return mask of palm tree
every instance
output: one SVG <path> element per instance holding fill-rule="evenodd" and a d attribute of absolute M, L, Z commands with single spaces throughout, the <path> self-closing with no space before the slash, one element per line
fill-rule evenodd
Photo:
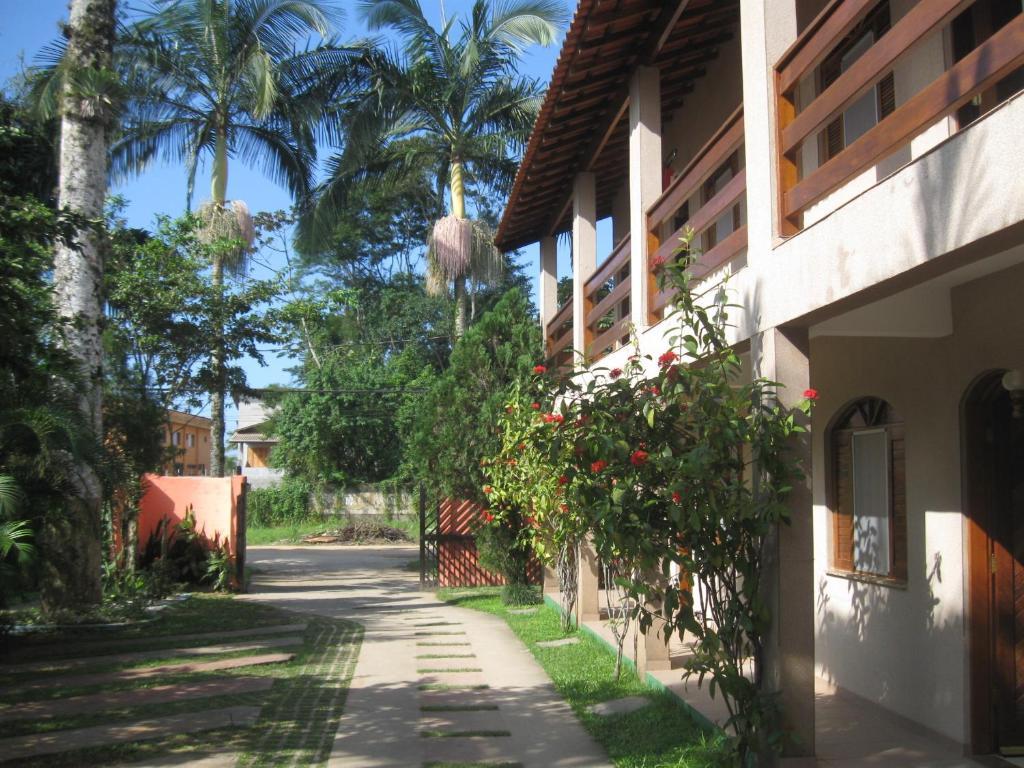
<path fill-rule="evenodd" d="M 60 90 L 59 206 L 80 216 L 82 223 L 102 218 L 108 179 L 107 148 L 112 116 L 104 94 L 112 72 L 112 56 L 115 33 L 116 0 L 71 0 L 69 22 L 65 28 L 67 69 L 76 76 L 63 79 Z M 88 223 L 80 225 L 74 242 L 60 242 L 55 249 L 53 286 L 55 306 L 65 325 L 64 343 L 69 354 L 75 358 L 79 372 L 80 410 L 96 436 L 102 435 L 101 393 L 102 375 L 102 350 L 100 336 L 102 262 L 96 237 Z M 74 531 L 74 540 L 63 541 L 51 536 L 51 561 L 58 575 L 51 585 L 55 604 L 84 607 L 101 602 L 100 574 L 101 548 L 100 536 L 101 484 L 89 462 L 76 462 L 75 483 L 66 503 L 66 530 Z"/>
<path fill-rule="evenodd" d="M 222 287 L 225 271 L 243 273 L 251 237 L 251 223 L 244 202 L 227 200 L 229 159 L 259 165 L 274 182 L 283 184 L 296 198 L 308 193 L 315 163 L 314 127 L 321 114 L 323 95 L 337 91 L 339 78 L 353 52 L 327 40 L 338 14 L 319 0 L 158 0 L 151 16 L 135 24 L 126 35 L 121 75 L 130 88 L 122 136 L 112 146 L 112 169 L 115 176 L 138 172 L 156 156 L 171 162 L 185 162 L 188 174 L 188 197 L 191 202 L 199 161 L 207 157 L 211 164 L 211 200 L 199 210 L 209 238 L 241 241 L 239 248 L 212 248 L 212 282 Z M 212 444 L 211 474 L 221 476 L 224 471 L 224 402 L 227 372 L 222 339 L 213 339 L 211 355 L 216 383 L 211 394 Z M 298 50 L 309 38 L 325 41 L 316 47 Z"/>
<path fill-rule="evenodd" d="M 528 137 L 539 105 L 540 85 L 516 73 L 525 46 L 553 44 L 564 15 L 562 4 L 553 0 L 476 0 L 465 19 L 451 19 L 438 31 L 425 18 L 419 0 L 363 0 L 359 8 L 369 29 L 392 31 L 400 39 L 399 49 L 371 51 L 363 61 L 368 88 L 342 103 L 336 117 L 339 134 L 346 136 L 343 150 L 330 160 L 330 177 L 316 189 L 313 204 L 300 222 L 299 243 L 308 251 L 325 245 L 337 211 L 344 206 L 347 195 L 357 183 L 389 184 L 402 175 L 427 173 L 450 192 L 450 213 L 435 222 L 427 245 L 428 287 L 445 293 L 452 283 L 456 305 L 455 334 L 460 338 L 466 327 L 466 279 L 487 283 L 500 270 L 503 260 L 493 244 L 493 236 L 484 222 L 467 220 L 467 194 L 507 193 L 515 173 L 516 157 Z"/>

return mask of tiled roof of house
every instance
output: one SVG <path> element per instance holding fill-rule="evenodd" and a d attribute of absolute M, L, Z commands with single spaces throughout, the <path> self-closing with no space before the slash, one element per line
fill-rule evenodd
<path fill-rule="evenodd" d="M 587 171 L 595 173 L 597 184 L 597 214 L 600 219 L 610 215 L 613 201 L 628 172 L 628 93 L 630 73 L 639 65 L 658 66 L 661 71 L 662 108 L 665 115 L 679 107 L 708 62 L 717 56 L 718 46 L 731 38 L 739 13 L 739 0 L 581 0 L 569 29 L 520 166 L 495 239 L 499 249 L 511 250 L 571 228 L 571 190 L 576 173 Z"/>
<path fill-rule="evenodd" d="M 235 431 L 228 440 L 232 443 L 271 443 L 275 444 L 279 442 L 279 438 L 260 431 L 266 424 L 266 422 L 262 422 L 257 424 L 253 424 Z"/>

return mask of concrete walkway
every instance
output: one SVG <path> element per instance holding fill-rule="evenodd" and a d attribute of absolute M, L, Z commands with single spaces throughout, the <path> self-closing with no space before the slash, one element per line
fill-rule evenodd
<path fill-rule="evenodd" d="M 501 619 L 475 611 L 448 606 L 418 590 L 418 576 L 401 568 L 419 554 L 415 547 L 353 547 L 328 545 L 313 547 L 250 547 L 247 560 L 258 571 L 246 599 L 266 602 L 293 610 L 355 620 L 365 625 L 366 634 L 329 764 L 332 768 L 414 768 L 434 762 L 514 763 L 529 768 L 601 768 L 612 765 L 554 689 L 544 671 Z M 455 656 L 459 658 L 416 658 L 433 655 Z"/>

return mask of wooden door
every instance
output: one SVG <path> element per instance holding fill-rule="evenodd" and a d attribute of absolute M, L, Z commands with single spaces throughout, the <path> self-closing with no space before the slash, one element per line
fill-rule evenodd
<path fill-rule="evenodd" d="M 969 635 L 971 748 L 974 753 L 1024 754 L 1024 418 L 1014 417 L 1009 395 L 1001 385 L 1001 373 L 994 372 L 976 381 L 964 401 L 965 499 L 968 522 L 968 627 Z"/>
<path fill-rule="evenodd" d="M 991 490 L 989 495 L 995 526 L 993 546 L 994 564 L 992 601 L 995 682 L 994 723 L 999 750 L 1005 754 L 1024 754 L 1024 438 L 1024 418 L 1013 418 L 1008 396 L 1001 396 L 994 402 L 988 435 L 991 442 Z"/>

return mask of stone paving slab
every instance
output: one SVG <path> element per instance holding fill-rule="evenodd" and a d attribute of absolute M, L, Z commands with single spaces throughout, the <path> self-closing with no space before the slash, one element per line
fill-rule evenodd
<path fill-rule="evenodd" d="M 76 639 L 68 642 L 83 649 L 96 648 L 101 650 L 108 646 L 127 651 L 137 647 L 151 648 L 154 643 L 178 643 L 205 642 L 213 638 L 217 641 L 303 632 L 308 626 L 307 621 L 286 624 L 265 626 L 236 630 L 220 631 L 216 630 L 197 633 L 121 639 L 105 638 Z M 51 650 L 45 644 L 15 650 L 7 654 L 8 665 L 12 666 L 22 658 L 29 662 Z"/>
<path fill-rule="evenodd" d="M 211 730 L 228 726 L 250 727 L 256 723 L 260 707 L 241 706 L 182 714 L 147 720 L 109 724 L 87 728 L 0 739 L 0 754 L 6 760 L 14 760 L 92 747 L 154 739 L 184 733 Z"/>
<path fill-rule="evenodd" d="M 588 708 L 592 714 L 600 716 L 606 716 L 626 714 L 636 711 L 651 704 L 651 700 L 642 696 L 632 696 L 598 703 Z"/>
<path fill-rule="evenodd" d="M 239 677 L 225 676 L 221 679 L 107 692 L 60 699 L 21 703 L 0 709 L 0 722 L 30 719 L 39 719 L 82 714 L 92 714 L 109 709 L 167 703 L 225 695 L 234 695 L 269 690 L 273 685 L 275 679 L 270 677 Z"/>
<path fill-rule="evenodd" d="M 22 691 L 37 690 L 56 687 L 77 687 L 93 685 L 104 685 L 154 677 L 170 673 L 185 674 L 211 672 L 290 661 L 296 655 L 292 653 L 272 653 L 238 657 L 207 662 L 194 662 L 172 663 L 157 666 L 72 676 L 57 676 L 21 686 L 14 686 L 0 689 L 0 695 L 9 695 Z"/>
<path fill-rule="evenodd" d="M 540 641 L 536 643 L 537 646 L 543 648 L 554 648 L 577 644 L 579 643 L 579 637 L 569 637 L 556 640 L 546 641 Z"/>
<path fill-rule="evenodd" d="M 235 768 L 238 758 L 238 754 L 226 752 L 217 754 L 202 756 L 192 753 L 174 754 L 159 758 L 154 758 L 136 763 L 126 764 L 121 768 L 169 768 L 173 766 L 182 766 L 186 765 L 190 768 Z"/>
<path fill-rule="evenodd" d="M 420 731 L 436 730 L 450 732 L 483 731 L 497 731 L 510 730 L 500 710 L 492 710 L 441 712 L 423 712 L 419 720 L 419 727 Z"/>
<path fill-rule="evenodd" d="M 447 685 L 457 687 L 463 687 L 472 688 L 477 686 L 486 685 L 487 681 L 481 672 L 452 672 L 450 673 L 435 673 L 421 674 L 417 675 L 419 685 Z"/>
<path fill-rule="evenodd" d="M 255 651 L 302 645 L 304 641 L 299 635 L 280 638 L 271 638 L 265 641 L 192 647 L 180 647 L 57 660 L 52 660 L 0 666 L 0 674 L 12 674 L 42 671 L 57 671 L 78 669 L 83 667 L 146 661 L 179 656 L 194 656 L 217 655 L 229 653 Z"/>
<path fill-rule="evenodd" d="M 494 693 L 491 689 L 470 689 L 468 690 L 440 691 L 419 691 L 418 705 L 420 708 L 427 707 L 492 706 L 498 707 Z M 425 716 L 433 713 L 427 711 L 422 713 Z"/>
<path fill-rule="evenodd" d="M 430 762 L 453 763 L 504 762 L 514 763 L 519 761 L 512 748 L 508 737 L 483 737 L 461 738 L 448 737 L 423 739 L 422 754 L 424 763 Z"/>

